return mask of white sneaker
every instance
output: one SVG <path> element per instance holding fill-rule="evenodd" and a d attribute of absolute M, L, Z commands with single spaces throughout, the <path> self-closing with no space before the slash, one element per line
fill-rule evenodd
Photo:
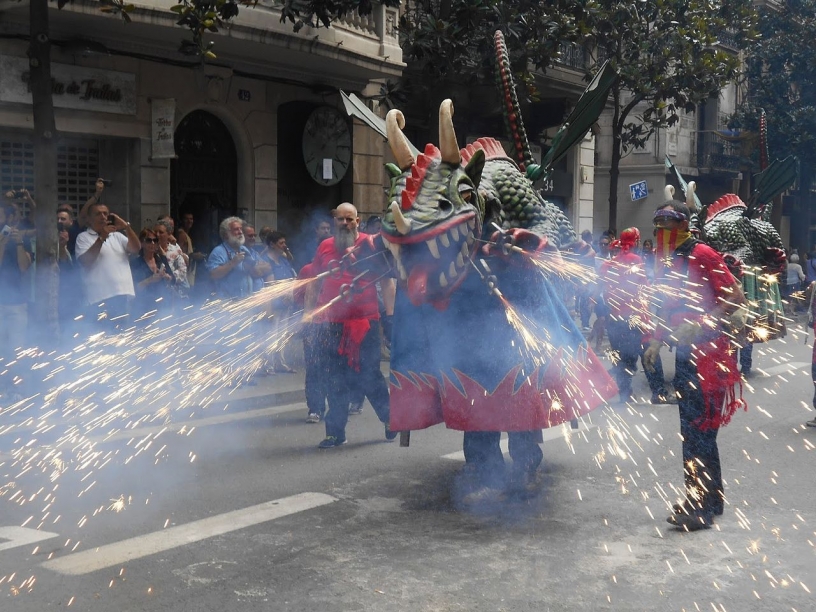
<path fill-rule="evenodd" d="M 313 413 L 309 413 L 306 419 L 307 424 L 308 423 L 319 423 L 321 419 L 319 414 Z"/>

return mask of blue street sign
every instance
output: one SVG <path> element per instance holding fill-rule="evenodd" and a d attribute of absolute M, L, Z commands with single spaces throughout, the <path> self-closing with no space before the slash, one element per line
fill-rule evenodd
<path fill-rule="evenodd" d="M 635 201 L 649 197 L 648 196 L 648 191 L 647 184 L 645 180 L 629 185 L 630 192 L 632 201 Z"/>

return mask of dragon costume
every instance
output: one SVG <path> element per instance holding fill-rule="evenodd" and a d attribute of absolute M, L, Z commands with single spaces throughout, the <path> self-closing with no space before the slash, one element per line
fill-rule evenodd
<path fill-rule="evenodd" d="M 525 174 L 494 138 L 482 138 L 460 150 L 452 123 L 453 104 L 448 99 L 439 106 L 439 147 L 430 144 L 419 154 L 402 132 L 405 123 L 401 111 L 391 110 L 386 119 L 387 137 L 398 166 L 391 166 L 390 207 L 383 217 L 382 240 L 393 256 L 398 282 L 391 350 L 391 429 L 405 431 L 425 428 L 440 423 L 464 432 L 495 431 L 521 432 L 555 426 L 584 415 L 618 392 L 613 381 L 586 343 L 547 277 L 537 270 L 535 258 L 557 269 L 560 249 L 576 241 L 572 226 L 557 207 L 541 198 Z M 522 153 L 528 145 L 518 131 L 522 119 L 508 93 L 506 97 Z M 504 44 L 497 32 L 497 48 Z"/>
<path fill-rule="evenodd" d="M 726 194 L 704 207 L 696 195 L 694 181 L 687 183 L 667 157 L 666 165 L 675 175 L 686 196 L 686 202 L 694 213 L 690 226 L 702 241 L 724 255 L 741 282 L 749 307 L 749 312 L 744 342 L 764 342 L 785 335 L 782 300 L 778 280 L 780 274 L 786 271 L 786 259 L 782 240 L 776 228 L 769 222 L 773 198 L 792 185 L 796 177 L 796 159 L 791 157 L 768 164 L 765 117 L 763 112 L 760 121 L 760 157 L 761 173 L 755 177 L 753 192 L 747 204 L 734 194 Z M 675 191 L 668 185 L 666 195 L 669 200 Z"/>

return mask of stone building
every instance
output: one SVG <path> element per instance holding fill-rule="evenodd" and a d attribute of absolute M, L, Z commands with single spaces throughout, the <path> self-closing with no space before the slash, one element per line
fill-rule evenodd
<path fill-rule="evenodd" d="M 130 24 L 100 12 L 98 2 L 77 0 L 60 10 L 51 4 L 53 98 L 59 135 L 59 200 L 79 206 L 88 198 L 98 175 L 111 181 L 105 195 L 106 204 L 140 228 L 165 213 L 193 212 L 201 239 L 214 243 L 219 220 L 236 213 L 260 227 L 266 225 L 297 233 L 315 211 L 324 214 L 343 201 L 352 200 L 365 212 L 382 210 L 383 141 L 368 128 L 347 119 L 338 91 L 366 92 L 379 79 L 399 77 L 403 66 L 395 28 L 397 10 L 376 5 L 370 17 L 350 16 L 325 29 L 303 28 L 298 34 L 280 20 L 280 11 L 272 0 L 262 0 L 254 7 L 242 7 L 236 20 L 213 37 L 217 58 L 205 64 L 177 51 L 188 30 L 175 26 L 177 16 L 169 11 L 172 2 L 137 0 Z M 33 188 L 31 97 L 27 90 L 28 2 L 0 1 L 0 189 Z"/>

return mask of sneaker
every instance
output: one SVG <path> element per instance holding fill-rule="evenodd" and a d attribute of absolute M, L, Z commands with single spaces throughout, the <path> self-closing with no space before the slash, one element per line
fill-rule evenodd
<path fill-rule="evenodd" d="M 816 418 L 812 419 L 812 420 L 805 422 L 805 425 L 809 427 L 816 427 Z"/>
<path fill-rule="evenodd" d="M 351 405 L 350 403 L 348 414 L 351 415 L 357 415 L 362 414 L 363 410 L 363 406 L 362 403 L 352 403 Z"/>
<path fill-rule="evenodd" d="M 487 486 L 483 486 L 471 491 L 461 498 L 462 504 L 469 505 L 494 504 L 505 500 L 504 490 Z"/>
<path fill-rule="evenodd" d="M 307 424 L 308 423 L 319 423 L 321 419 L 320 415 L 316 413 L 309 413 L 306 419 Z"/>
<path fill-rule="evenodd" d="M 327 436 L 324 440 L 319 443 L 318 448 L 321 449 L 328 449 L 338 447 L 343 445 L 347 443 L 347 440 L 344 438 L 341 439 L 334 436 Z"/>
<path fill-rule="evenodd" d="M 390 442 L 396 439 L 396 438 L 399 433 L 399 432 L 391 430 L 388 424 L 386 424 L 384 429 L 385 431 L 385 437 L 386 441 Z"/>

